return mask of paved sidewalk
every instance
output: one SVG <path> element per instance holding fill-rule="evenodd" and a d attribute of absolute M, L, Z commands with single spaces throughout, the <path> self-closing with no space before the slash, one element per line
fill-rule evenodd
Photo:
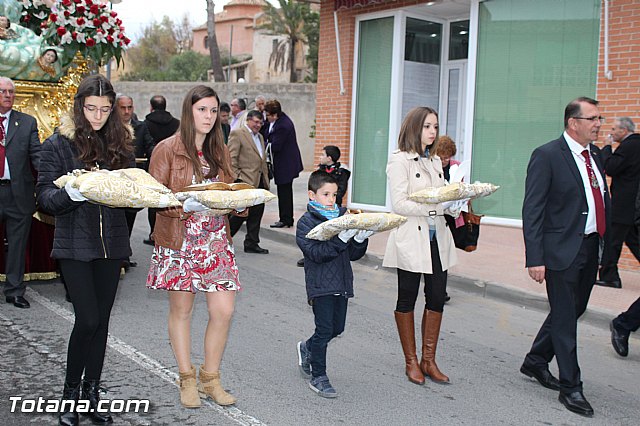
<path fill-rule="evenodd" d="M 524 245 L 521 229 L 486 225 L 482 225 L 478 246 L 476 252 L 468 253 L 458 250 L 458 264 L 449 271 L 453 275 L 464 278 L 466 282 L 474 284 L 485 292 L 490 288 L 515 293 L 511 296 L 519 297 L 524 293 L 539 298 L 547 298 L 544 284 L 539 284 L 530 279 L 525 268 Z M 629 306 L 640 294 L 640 272 L 620 271 L 623 289 L 614 289 L 595 286 L 590 299 L 589 310 L 605 316 L 612 316 L 626 310 Z M 268 226 L 278 220 L 277 200 L 267 204 L 262 222 L 261 235 L 266 238 L 284 238 L 294 244 L 295 228 L 272 229 Z M 299 179 L 294 180 L 294 216 L 296 220 L 306 211 L 307 197 L 307 183 L 309 172 L 303 172 Z M 367 254 L 370 259 L 381 264 L 389 232 L 376 234 L 371 237 Z M 272 182 L 271 190 L 275 193 L 276 187 Z"/>

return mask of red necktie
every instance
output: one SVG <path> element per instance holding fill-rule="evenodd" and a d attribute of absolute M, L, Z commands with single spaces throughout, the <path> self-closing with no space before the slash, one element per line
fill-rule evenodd
<path fill-rule="evenodd" d="M 5 162 L 5 138 L 4 121 L 6 117 L 0 115 L 0 180 L 4 176 Z"/>
<path fill-rule="evenodd" d="M 603 197 L 599 187 L 598 181 L 592 166 L 590 158 L 589 151 L 585 149 L 581 152 L 585 159 L 590 185 L 595 203 L 596 220 L 597 230 L 601 237 L 603 237 L 606 229 L 605 216 L 605 211 Z"/>

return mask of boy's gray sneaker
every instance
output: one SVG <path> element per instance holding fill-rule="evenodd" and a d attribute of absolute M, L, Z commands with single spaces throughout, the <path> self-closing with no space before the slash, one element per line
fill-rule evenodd
<path fill-rule="evenodd" d="M 298 365 L 301 373 L 305 378 L 311 378 L 310 353 L 306 346 L 306 341 L 299 341 L 297 345 Z"/>
<path fill-rule="evenodd" d="M 312 378 L 309 383 L 309 387 L 315 392 L 319 395 L 325 398 L 334 398 L 338 396 L 337 392 L 331 385 L 327 376 L 323 375 L 318 377 Z"/>

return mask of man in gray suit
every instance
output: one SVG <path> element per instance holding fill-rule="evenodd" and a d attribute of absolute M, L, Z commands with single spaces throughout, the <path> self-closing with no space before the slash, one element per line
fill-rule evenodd
<path fill-rule="evenodd" d="M 256 110 L 248 111 L 245 124 L 236 130 L 232 130 L 229 137 L 228 148 L 230 153 L 233 171 L 237 180 L 250 184 L 257 188 L 269 189 L 269 182 L 264 141 L 260 131 L 263 122 L 261 113 Z M 259 246 L 259 236 L 260 224 L 264 211 L 264 203 L 250 208 L 247 217 L 231 216 L 229 220 L 232 237 L 238 230 L 246 218 L 247 224 L 247 232 L 244 243 L 244 251 L 248 253 L 268 254 L 268 250 Z"/>
<path fill-rule="evenodd" d="M 34 180 L 31 165 L 37 170 L 41 145 L 38 137 L 37 122 L 32 116 L 13 110 L 15 98 L 15 86 L 12 80 L 0 76 L 0 221 L 5 223 L 8 246 L 5 271 L 7 279 L 4 289 L 6 301 L 20 308 L 29 308 L 30 304 L 24 297 L 26 286 L 23 281 L 24 274 L 26 245 L 30 229 L 32 215 L 35 211 Z"/>

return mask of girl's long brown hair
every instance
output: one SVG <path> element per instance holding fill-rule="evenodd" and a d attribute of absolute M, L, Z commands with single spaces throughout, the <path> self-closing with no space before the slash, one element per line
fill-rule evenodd
<path fill-rule="evenodd" d="M 91 75 L 82 80 L 74 97 L 73 116 L 73 121 L 75 129 L 75 135 L 72 142 L 78 150 L 79 160 L 83 162 L 87 168 L 94 167 L 98 162 L 105 163 L 109 169 L 116 169 L 128 167 L 133 160 L 133 137 L 129 129 L 125 126 L 115 105 L 116 94 L 110 82 L 103 75 Z M 107 120 L 101 129 L 94 131 L 84 114 L 85 99 L 90 96 L 108 97 L 112 109 Z"/>
<path fill-rule="evenodd" d="M 210 166 L 210 170 L 208 174 L 203 176 L 201 164 L 195 143 L 196 134 L 192 106 L 203 98 L 215 97 L 219 107 L 220 103 L 218 95 L 212 88 L 204 85 L 198 85 L 191 89 L 187 94 L 183 102 L 180 129 L 180 136 L 189 157 L 192 163 L 197 182 L 202 182 L 205 178 L 209 179 L 215 177 L 221 171 L 228 177 L 232 176 L 231 166 L 228 156 L 223 134 L 219 114 L 211 131 L 206 135 L 202 150 L 205 159 Z"/>
<path fill-rule="evenodd" d="M 424 121 L 428 115 L 433 114 L 438 118 L 437 112 L 433 109 L 429 107 L 417 107 L 410 110 L 403 121 L 400 132 L 398 142 L 398 147 L 401 151 L 408 152 L 412 152 L 423 156 L 422 140 L 421 142 Z M 433 156 L 437 153 L 439 131 L 438 131 L 434 142 L 429 148 L 429 157 Z"/>

